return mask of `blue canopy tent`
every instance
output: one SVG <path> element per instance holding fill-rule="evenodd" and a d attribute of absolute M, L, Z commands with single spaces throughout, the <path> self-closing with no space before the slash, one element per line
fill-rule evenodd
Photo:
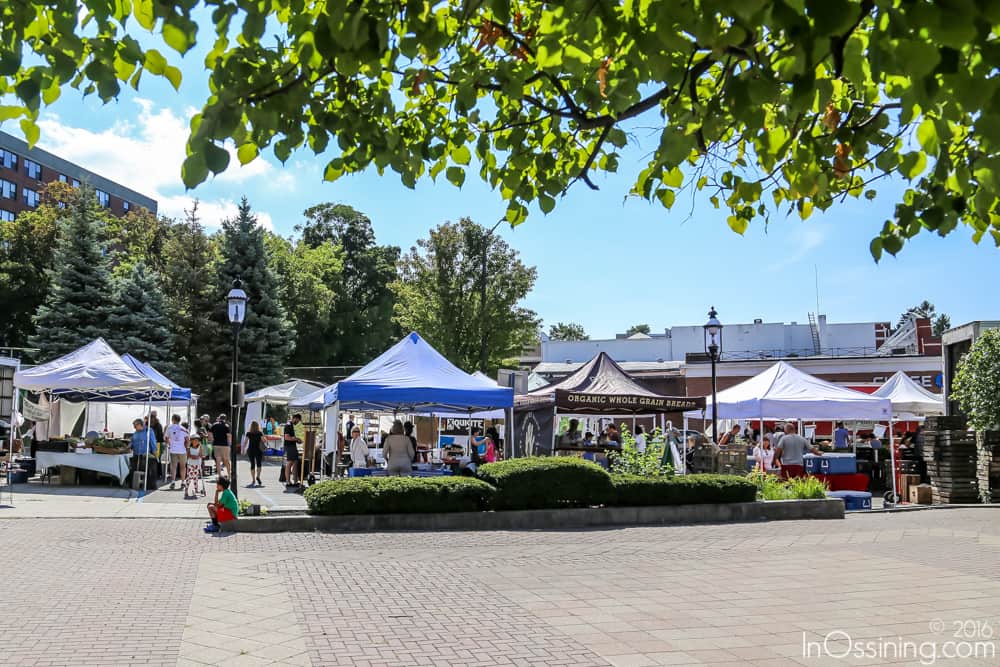
<path fill-rule="evenodd" d="M 122 360 L 124 361 L 139 373 L 160 385 L 170 387 L 170 394 L 168 398 L 169 402 L 186 402 L 192 400 L 192 391 L 188 388 L 182 388 L 157 370 L 153 366 L 139 360 L 130 354 L 126 354 L 122 355 Z"/>
<path fill-rule="evenodd" d="M 492 384 L 465 372 L 455 366 L 414 331 L 384 353 L 347 378 L 291 403 L 291 407 L 306 407 L 313 411 L 323 411 L 326 437 L 325 451 L 336 450 L 340 410 L 364 410 L 419 413 L 436 412 L 469 413 L 513 407 L 513 389 Z"/>

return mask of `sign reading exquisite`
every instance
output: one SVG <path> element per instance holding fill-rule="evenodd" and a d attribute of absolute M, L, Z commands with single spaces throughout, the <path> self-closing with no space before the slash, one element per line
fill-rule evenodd
<path fill-rule="evenodd" d="M 629 413 L 653 412 L 669 412 L 690 410 L 705 407 L 704 397 L 667 397 L 627 394 L 599 394 L 576 392 L 556 389 L 555 393 L 556 403 L 559 410 L 613 414 L 617 411 Z"/>

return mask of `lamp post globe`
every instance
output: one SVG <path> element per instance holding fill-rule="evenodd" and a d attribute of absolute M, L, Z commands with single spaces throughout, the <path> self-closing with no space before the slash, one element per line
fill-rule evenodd
<path fill-rule="evenodd" d="M 242 281 L 238 278 L 233 281 L 232 289 L 226 295 L 227 305 L 227 316 L 233 330 L 233 350 L 231 396 L 231 438 L 229 472 L 232 492 L 238 497 L 237 468 L 239 426 L 238 422 L 243 393 L 240 389 L 239 376 L 239 334 L 246 318 L 248 297 L 242 286 Z"/>
<path fill-rule="evenodd" d="M 713 305 L 708 312 L 709 319 L 703 327 L 705 350 L 711 361 L 712 424 L 712 441 L 718 443 L 717 404 L 717 363 L 721 357 L 723 324 L 719 321 L 717 312 Z"/>

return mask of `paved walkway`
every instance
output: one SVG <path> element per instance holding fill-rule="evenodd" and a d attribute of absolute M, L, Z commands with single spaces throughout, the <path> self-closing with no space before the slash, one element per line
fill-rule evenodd
<path fill-rule="evenodd" d="M 0 665 L 556 665 L 754 664 L 759 665 L 921 664 L 991 665 L 1000 663 L 1000 514 L 991 509 L 954 509 L 892 514 L 855 515 L 840 521 L 636 528 L 588 531 L 450 533 L 203 535 L 200 521 L 181 519 L 150 521 L 44 519 L 0 521 L 0 559 L 8 570 L 0 600 Z M 849 638 L 876 657 L 838 660 Z M 980 657 L 947 659 L 946 653 Z"/>
<path fill-rule="evenodd" d="M 0 518 L 198 518 L 205 515 L 205 505 L 214 495 L 214 486 L 210 481 L 206 486 L 207 497 L 193 500 L 184 500 L 184 492 L 178 487 L 171 491 L 168 485 L 161 486 L 158 490 L 141 494 L 131 489 L 108 485 L 80 487 L 54 485 L 33 481 L 27 484 L 14 485 L 13 504 L 6 488 L 0 489 Z M 307 507 L 301 494 L 286 492 L 283 485 L 278 482 L 280 465 L 266 462 L 262 478 L 263 488 L 247 489 L 246 484 L 250 482 L 248 462 L 240 460 L 237 471 L 240 497 L 273 511 L 290 510 L 303 510 Z"/>

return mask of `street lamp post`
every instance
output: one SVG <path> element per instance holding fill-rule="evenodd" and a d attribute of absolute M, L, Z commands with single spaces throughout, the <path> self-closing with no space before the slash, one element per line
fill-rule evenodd
<path fill-rule="evenodd" d="M 238 278 L 233 281 L 233 287 L 227 295 L 228 309 L 228 318 L 233 330 L 233 356 L 232 367 L 231 404 L 232 443 L 230 449 L 230 487 L 233 493 L 238 496 L 237 473 L 238 441 L 238 414 L 243 392 L 239 390 L 239 335 L 245 319 L 248 298 L 246 293 L 242 288 L 242 282 Z"/>
<path fill-rule="evenodd" d="M 712 441 L 718 443 L 717 427 L 717 363 L 721 356 L 722 334 L 723 325 L 717 318 L 717 313 L 713 305 L 708 313 L 709 321 L 703 326 L 704 332 L 705 351 L 709 355 L 711 362 L 712 421 Z"/>

